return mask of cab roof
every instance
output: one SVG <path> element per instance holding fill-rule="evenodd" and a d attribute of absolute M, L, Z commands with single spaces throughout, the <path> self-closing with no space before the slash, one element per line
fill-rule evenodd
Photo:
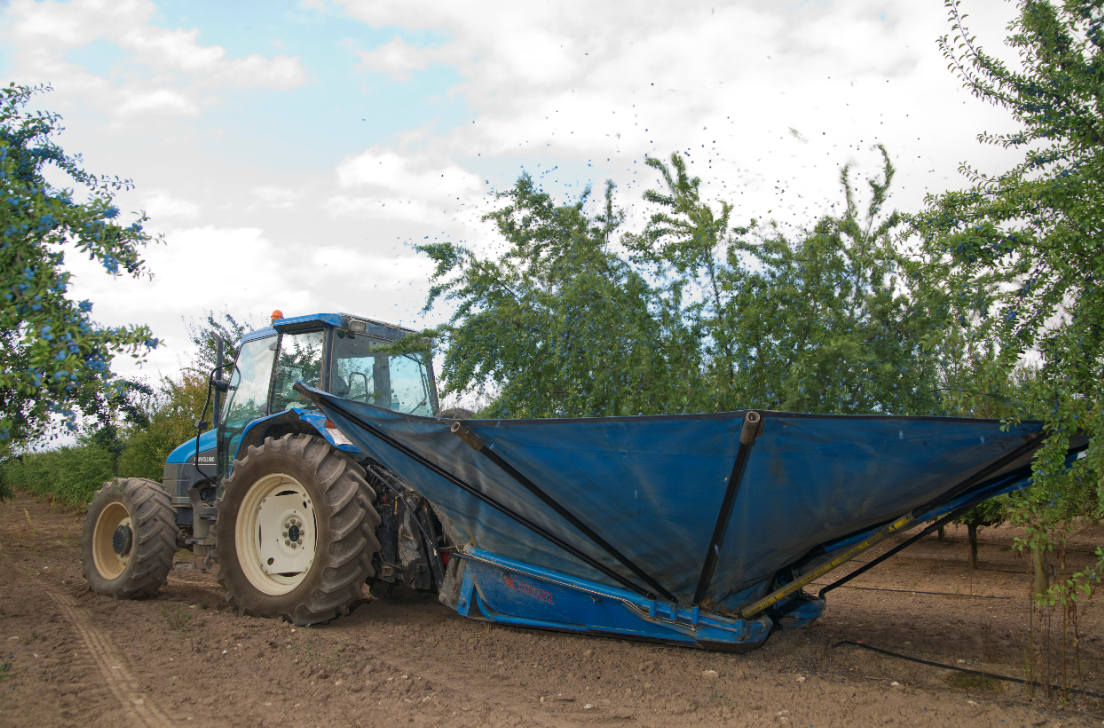
<path fill-rule="evenodd" d="M 319 313 L 276 320 L 270 325 L 243 335 L 241 343 L 273 335 L 279 333 L 323 326 L 351 329 L 356 332 L 392 341 L 400 339 L 417 331 L 392 324 L 343 313 Z"/>

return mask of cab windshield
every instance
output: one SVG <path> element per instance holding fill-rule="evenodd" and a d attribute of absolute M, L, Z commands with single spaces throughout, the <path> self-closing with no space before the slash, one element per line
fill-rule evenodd
<path fill-rule="evenodd" d="M 334 341 L 330 391 L 334 395 L 409 414 L 431 416 L 433 412 L 429 374 L 422 356 L 418 354 L 386 355 L 375 351 L 390 342 L 364 335 L 343 334 L 339 331 Z"/>
<path fill-rule="evenodd" d="M 297 380 L 311 387 L 320 387 L 324 348 L 324 332 L 319 330 L 283 334 L 280 342 L 273 389 L 273 413 L 294 407 L 301 408 L 315 408 L 313 402 L 293 390 Z"/>

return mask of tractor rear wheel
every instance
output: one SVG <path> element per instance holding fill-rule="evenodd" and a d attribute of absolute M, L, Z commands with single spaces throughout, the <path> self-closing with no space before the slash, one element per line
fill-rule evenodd
<path fill-rule="evenodd" d="M 317 436 L 289 433 L 279 439 L 269 438 L 260 446 L 250 446 L 245 457 L 236 461 L 217 510 L 215 559 L 219 564 L 218 580 L 227 591 L 227 599 L 242 615 L 282 618 L 297 625 L 322 624 L 347 613 L 363 597 L 362 586 L 373 575 L 372 556 L 381 549 L 375 533 L 381 519 L 372 505 L 376 498 L 360 466 Z"/>
<path fill-rule="evenodd" d="M 81 558 L 84 575 L 91 591 L 121 599 L 136 599 L 154 597 L 166 581 L 176 552 L 177 526 L 171 500 L 159 483 L 140 478 L 119 479 L 105 484 L 94 496 L 85 518 L 81 543 Z"/>

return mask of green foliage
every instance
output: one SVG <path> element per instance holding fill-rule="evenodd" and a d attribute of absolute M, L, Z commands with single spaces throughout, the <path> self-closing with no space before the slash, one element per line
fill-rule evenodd
<path fill-rule="evenodd" d="M 980 504 L 958 518 L 954 522 L 977 528 L 997 526 L 1006 521 L 1008 515 L 1005 498 L 994 498 Z"/>
<path fill-rule="evenodd" d="M 449 243 L 419 245 L 436 264 L 427 310 L 440 296 L 456 301 L 459 305 L 450 323 L 431 333 L 447 344 L 442 375 L 453 393 L 478 385 L 500 387 L 486 417 L 527 417 L 621 415 L 697 409 L 700 376 L 694 362 L 699 347 L 693 331 L 632 266 L 610 249 L 624 215 L 613 207 L 613 184 L 607 184 L 603 212 L 590 217 L 584 210 L 590 195 L 589 187 L 573 204 L 558 205 L 524 174 L 513 189 L 499 196 L 508 202 L 504 208 L 488 215 L 509 246 L 499 260 L 480 259 L 463 247 Z"/>
<path fill-rule="evenodd" d="M 185 370 L 178 379 L 164 377 L 159 384 L 156 397 L 147 405 L 147 426 L 130 428 L 126 434 L 124 446 L 117 460 L 117 471 L 120 476 L 146 478 L 160 482 L 167 456 L 176 448 L 196 435 L 194 421 L 200 417 L 208 392 L 207 375 Z"/>
<path fill-rule="evenodd" d="M 896 213 L 882 214 L 895 171 L 884 148 L 879 146 L 883 159 L 882 178 L 868 180 L 871 196 L 866 212 L 860 212 L 846 166 L 840 173 L 845 202 L 842 216 L 825 215 L 795 240 L 789 240 L 773 224 L 755 235 L 757 224 L 729 230 L 730 205 L 723 201 L 717 213 L 699 199 L 699 179 L 687 177 L 685 162 L 673 154 L 670 168 L 653 158 L 647 164 L 660 171 L 666 188 L 663 192 L 648 191 L 644 199 L 661 206 L 643 235 L 629 237 L 625 243 L 660 276 L 668 275 L 684 290 L 699 282 L 704 294 L 683 308 L 682 315 L 703 333 L 702 361 L 716 398 L 711 409 L 765 408 L 824 413 L 893 413 L 930 412 L 939 408 L 937 359 L 926 335 L 940 322 L 911 290 L 892 236 L 902 218 Z"/>
<path fill-rule="evenodd" d="M 144 216 L 127 225 L 117 222 L 119 211 L 112 203 L 114 193 L 131 188 L 129 181 L 91 175 L 80 166 L 80 156 L 68 156 L 51 138 L 61 130 L 60 117 L 48 112 L 29 112 L 25 110 L 33 95 L 49 88 L 11 85 L 0 89 L 0 289 L 5 297 L 0 306 L 0 458 L 45 434 L 53 414 L 73 429 L 81 406 L 91 403 L 111 409 L 124 396 L 126 385 L 114 379 L 108 366 L 115 355 L 124 351 L 139 359 L 158 343 L 146 327 L 100 327 L 90 320 L 91 303 L 66 297 L 71 275 L 64 268 L 64 254 L 69 251 L 95 258 L 110 274 L 138 276 L 145 271 L 138 250 L 151 239 L 143 229 Z M 52 186 L 45 177 L 51 167 L 83 187 L 81 194 Z"/>
<path fill-rule="evenodd" d="M 47 452 L 27 453 L 17 458 L 10 459 L 0 466 L 4 483 L 8 486 L 17 487 L 34 495 L 60 502 L 69 507 L 81 507 L 89 502 L 97 489 L 105 482 L 115 478 L 115 457 L 109 450 L 84 440 L 75 445 L 63 447 Z"/>
<path fill-rule="evenodd" d="M 1024 160 L 1006 173 L 989 176 L 965 165 L 961 168 L 973 183 L 972 188 L 929 198 L 929 208 L 913 220 L 933 259 L 950 262 L 957 270 L 964 310 L 972 310 L 976 338 L 987 338 L 999 347 L 1001 360 L 1011 368 L 1031 349 L 1041 353 L 1042 372 L 1036 393 L 1050 400 L 1051 420 L 1069 424 L 1090 414 L 1104 367 L 1104 294 L 1099 284 L 1104 272 L 1099 242 L 1104 223 L 1099 181 L 1104 173 L 1104 120 L 1097 99 L 1104 80 L 1101 27 L 1104 15 L 1100 2 L 1070 2 L 1058 9 L 1049 2 L 1023 1 L 1007 44 L 1019 50 L 1023 71 L 1012 71 L 978 47 L 963 26 L 957 0 L 947 0 L 958 43 L 942 38 L 941 46 L 966 85 L 977 97 L 1008 109 L 1022 128 L 1009 134 L 978 136 L 983 143 L 1024 150 Z M 977 295 L 997 283 L 1010 283 L 999 295 Z"/>
<path fill-rule="evenodd" d="M 173 632 L 176 639 L 182 639 L 193 616 L 181 603 L 174 603 L 174 609 L 170 610 L 167 604 L 163 605 L 161 609 L 162 616 L 166 623 Z"/>
<path fill-rule="evenodd" d="M 485 417 L 593 416 L 735 410 L 747 407 L 839 413 L 882 412 L 928 412 L 941 407 L 939 341 L 927 332 L 946 327 L 947 312 L 919 301 L 907 266 L 913 264 L 896 250 L 892 235 L 902 218 L 882 213 L 894 171 L 883 148 L 884 174 L 869 182 L 872 197 L 868 210 L 861 214 L 846 168 L 840 177 L 846 203 L 842 216 L 827 215 L 792 241 L 773 226 L 731 226 L 731 205 L 723 202 L 716 208 L 700 198 L 700 180 L 688 176 L 684 159 L 674 153 L 669 166 L 654 158 L 646 162 L 659 173 L 665 189 L 647 192 L 644 199 L 656 209 L 643 233 L 618 235 L 625 214 L 615 207 L 611 182 L 598 214 L 587 214 L 590 190 L 572 204 L 558 205 L 526 176 L 501 196 L 508 204 L 490 215 L 507 247 L 497 259 L 481 259 L 457 244 L 436 243 L 419 246 L 436 264 L 427 309 L 441 297 L 457 303 L 451 322 L 430 333 L 446 343 L 443 372 L 448 392 L 498 388 Z"/>
<path fill-rule="evenodd" d="M 148 478 L 157 481 L 161 480 L 166 459 L 175 448 L 196 436 L 195 421 L 200 418 L 207 402 L 207 420 L 211 421 L 213 400 L 208 403 L 208 379 L 215 366 L 216 352 L 215 333 L 225 341 L 224 362 L 231 365 L 236 358 L 238 343 L 243 335 L 255 329 L 257 325 L 250 319 L 239 319 L 228 313 L 217 314 L 207 310 L 202 319 L 187 322 L 189 337 L 196 349 L 193 359 L 184 366 L 178 377 L 164 376 L 142 405 L 140 415 L 143 421 L 134 420 L 126 429 L 122 447 L 119 452 L 117 470 L 120 476 Z"/>
<path fill-rule="evenodd" d="M 978 98 L 1008 110 L 1019 128 L 1007 134 L 980 134 L 979 141 L 1023 152 L 1022 160 L 1006 173 L 988 175 L 968 165 L 961 166 L 972 186 L 928 199 L 928 208 L 912 220 L 930 262 L 954 269 L 951 286 L 958 289 L 964 327 L 973 341 L 986 342 L 997 354 L 997 364 L 1009 372 L 1029 353 L 1040 358 L 1039 372 L 1027 381 L 1018 418 L 1032 411 L 1044 419 L 1050 436 L 1034 463 L 1034 486 L 1014 501 L 1017 519 L 1029 526 L 1028 543 L 1045 549 L 1059 527 L 1066 532 L 1078 516 L 1100 517 L 1100 498 L 1097 492 L 1104 463 L 1099 386 L 1104 374 L 1104 261 L 1100 240 L 1104 227 L 1100 179 L 1104 178 L 1104 109 L 1099 100 L 1104 82 L 1104 4 L 1099 0 L 1069 0 L 1059 5 L 1043 0 L 1022 0 L 1006 44 L 1017 51 L 1020 67 L 1014 70 L 984 51 L 967 29 L 957 0 L 946 0 L 955 39 L 942 38 L 939 45 L 964 84 Z M 1071 436 L 1079 431 L 1093 437 L 1086 456 L 1066 473 L 1066 454 Z"/>
<path fill-rule="evenodd" d="M 117 458 L 125 446 L 125 439 L 128 432 L 148 426 L 147 402 L 154 396 L 154 390 L 144 381 L 116 378 L 116 386 L 106 390 L 80 390 L 76 398 L 84 417 L 83 432 L 90 443 L 108 450 Z"/>

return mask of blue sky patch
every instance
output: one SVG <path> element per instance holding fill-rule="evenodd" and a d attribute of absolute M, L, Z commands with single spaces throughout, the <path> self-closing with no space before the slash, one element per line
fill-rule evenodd
<path fill-rule="evenodd" d="M 344 157 L 374 145 L 388 143 L 397 132 L 431 125 L 437 135 L 471 119 L 462 94 L 449 99 L 449 91 L 464 80 L 457 70 L 437 63 L 410 74 L 410 79 L 396 83 L 385 75 L 363 68 L 356 51 L 369 51 L 400 36 L 406 44 L 418 47 L 436 46 L 449 41 L 448 37 L 434 32 L 401 30 L 394 27 L 372 28 L 345 15 L 304 9 L 294 2 L 264 3 L 262 13 L 255 3 L 199 3 L 169 0 L 160 4 L 154 22 L 164 28 L 199 28 L 198 40 L 203 46 L 217 45 L 225 48 L 228 58 L 243 58 L 256 53 L 270 58 L 280 54 L 298 57 L 309 79 L 307 85 L 284 91 L 258 89 L 219 91 L 220 103 L 203 113 L 201 128 L 235 130 L 224 137 L 222 153 L 246 161 L 263 157 L 275 144 L 286 152 L 279 162 L 281 168 L 327 170 Z"/>

